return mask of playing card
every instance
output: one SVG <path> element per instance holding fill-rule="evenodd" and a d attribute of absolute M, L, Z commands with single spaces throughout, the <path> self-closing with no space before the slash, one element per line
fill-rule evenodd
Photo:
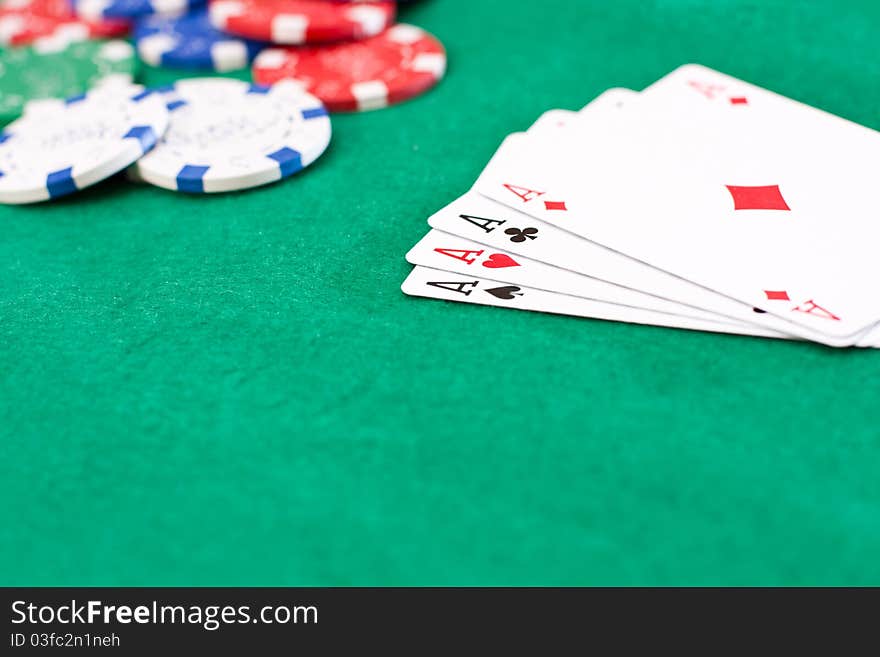
<path fill-rule="evenodd" d="M 879 208 L 871 193 L 869 164 L 878 151 L 876 133 L 848 122 L 827 120 L 824 113 L 773 100 L 759 103 L 762 111 L 730 117 L 729 107 L 748 107 L 747 101 L 709 110 L 689 102 L 643 103 L 641 96 L 623 112 L 604 114 L 601 121 L 581 121 L 561 139 L 533 140 L 513 158 L 503 158 L 498 172 L 477 182 L 480 193 L 634 258 L 783 318 L 794 332 L 838 346 L 851 343 L 880 317 L 880 303 L 871 299 L 869 281 L 876 272 L 869 246 L 878 235 L 869 217 Z M 809 157 L 812 152 L 826 153 L 825 158 Z"/>
<path fill-rule="evenodd" d="M 721 333 L 739 333 L 742 326 L 710 321 L 687 318 L 576 297 L 483 278 L 416 266 L 401 286 L 402 291 L 409 295 L 483 305 L 496 306 L 606 320 Z M 782 337 L 772 332 L 754 326 L 752 334 L 767 337 Z"/>

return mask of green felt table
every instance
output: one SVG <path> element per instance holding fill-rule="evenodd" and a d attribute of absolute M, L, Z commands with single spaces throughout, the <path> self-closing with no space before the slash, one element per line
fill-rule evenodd
<path fill-rule="evenodd" d="M 314 168 L 288 181 L 252 192 L 190 197 L 118 179 L 58 203 L 0 208 L 0 583 L 10 585 L 880 584 L 880 411 L 880 352 L 602 322 L 404 297 L 398 288 L 410 269 L 402 256 L 426 231 L 425 218 L 468 188 L 505 135 L 525 128 L 547 108 L 577 109 L 609 86 L 643 87 L 682 63 L 699 62 L 880 129 L 879 4 L 874 0 L 844 2 L 732 1 L 425 0 L 402 10 L 402 18 L 436 33 L 449 49 L 449 74 L 436 90 L 407 104 L 371 113 L 334 116 L 334 144 Z M 148 70 L 147 84 L 172 82 L 173 72 Z"/>

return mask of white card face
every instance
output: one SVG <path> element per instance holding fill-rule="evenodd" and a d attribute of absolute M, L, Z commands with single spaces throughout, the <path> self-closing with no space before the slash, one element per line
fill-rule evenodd
<path fill-rule="evenodd" d="M 740 333 L 741 326 L 687 318 L 617 305 L 516 285 L 507 284 L 501 281 L 485 279 L 481 277 L 416 266 L 401 286 L 402 291 L 409 295 L 484 305 L 504 307 L 613 321 L 723 333 Z M 764 337 L 781 337 L 777 334 L 755 327 L 752 334 Z"/>
<path fill-rule="evenodd" d="M 872 179 L 880 147 L 879 134 L 840 119 L 829 121 L 823 113 L 749 87 L 748 101 L 708 106 L 691 102 L 644 103 L 640 97 L 622 111 L 580 122 L 561 139 L 530 140 L 516 153 L 493 159 L 498 171 L 482 176 L 476 187 L 484 195 L 644 262 L 776 315 L 796 325 L 826 336 L 826 344 L 849 345 L 880 317 L 880 297 L 872 299 L 871 284 L 880 269 L 872 249 L 880 232 L 873 218 L 879 210 Z M 759 110 L 731 114 L 732 109 Z"/>
<path fill-rule="evenodd" d="M 411 249 L 405 258 L 412 264 L 477 276 L 490 276 L 495 280 L 621 305 L 712 321 L 725 321 L 713 313 L 707 312 L 592 278 L 548 264 L 436 230 L 432 230 Z M 746 323 L 741 323 L 745 332 L 750 328 Z M 734 320 L 727 319 L 726 323 L 735 324 Z"/>

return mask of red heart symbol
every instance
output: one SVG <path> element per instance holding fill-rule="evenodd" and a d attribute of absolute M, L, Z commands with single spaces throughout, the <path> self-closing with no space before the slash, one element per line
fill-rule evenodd
<path fill-rule="evenodd" d="M 502 268 L 514 266 L 519 266 L 519 263 L 509 256 L 503 254 L 495 253 L 490 256 L 487 260 L 482 263 L 483 266 L 489 268 Z"/>

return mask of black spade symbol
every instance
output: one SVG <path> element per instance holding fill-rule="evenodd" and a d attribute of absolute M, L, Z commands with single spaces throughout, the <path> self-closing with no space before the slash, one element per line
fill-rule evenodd
<path fill-rule="evenodd" d="M 522 296 L 521 288 L 516 286 L 505 286 L 487 289 L 485 291 L 500 299 L 507 300 L 513 299 L 516 296 Z"/>

